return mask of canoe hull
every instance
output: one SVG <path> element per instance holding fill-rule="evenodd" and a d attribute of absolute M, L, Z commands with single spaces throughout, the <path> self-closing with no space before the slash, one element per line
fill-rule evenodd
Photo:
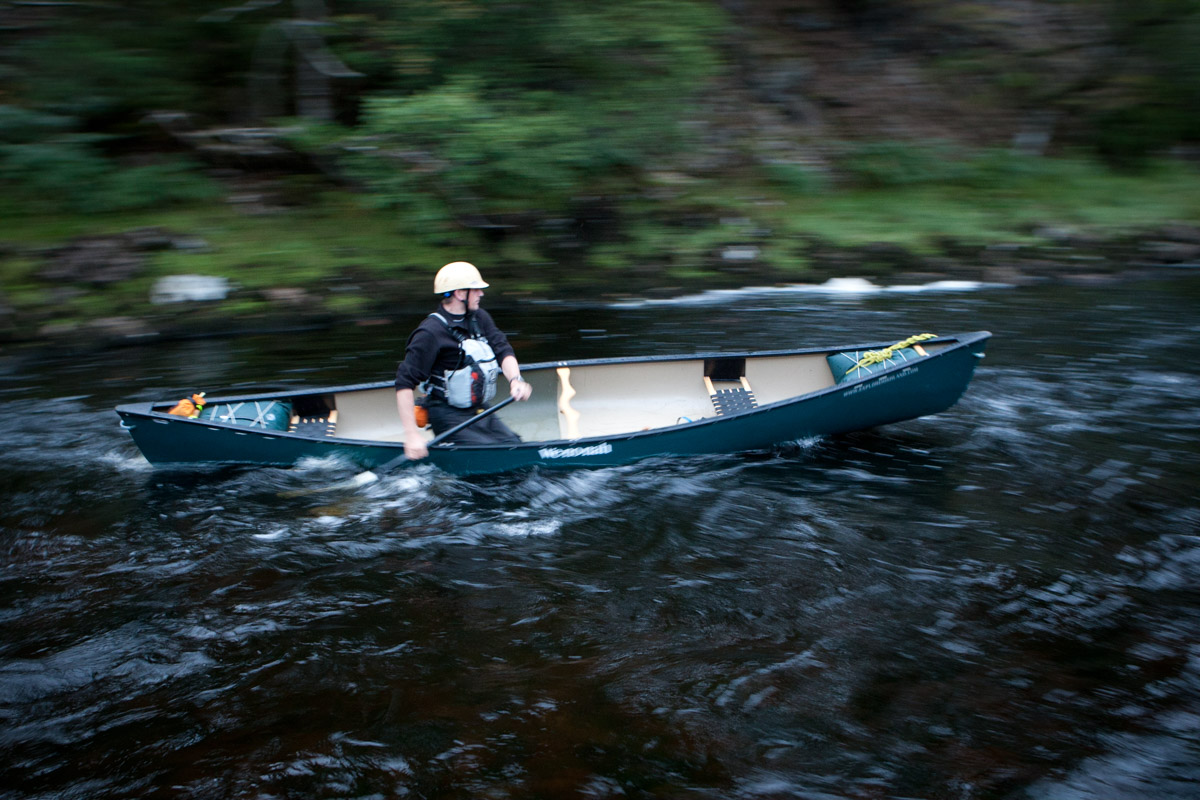
<path fill-rule="evenodd" d="M 432 448 L 427 462 L 454 474 L 491 473 L 531 467 L 588 467 L 620 465 L 651 457 L 695 455 L 767 449 L 788 441 L 847 433 L 939 413 L 953 406 L 966 390 L 990 335 L 985 332 L 958 336 L 932 356 L 887 369 L 861 380 L 844 383 L 728 416 L 716 416 L 672 426 L 616 435 L 476 447 L 443 445 Z M 304 458 L 341 458 L 364 468 L 375 468 L 403 454 L 401 442 L 303 436 L 280 431 L 263 431 L 173 416 L 154 410 L 154 403 L 119 406 L 122 423 L 146 458 L 155 465 L 241 464 L 287 467 Z M 527 366 L 526 372 L 558 366 L 551 364 Z M 373 384 L 355 388 L 379 390 L 387 384 Z"/>

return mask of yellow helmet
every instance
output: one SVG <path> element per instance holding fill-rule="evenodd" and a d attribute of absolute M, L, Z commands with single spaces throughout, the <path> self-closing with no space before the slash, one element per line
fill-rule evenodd
<path fill-rule="evenodd" d="M 463 261 L 448 263 L 438 271 L 434 281 L 434 288 L 435 294 L 443 294 L 460 289 L 483 289 L 489 286 L 482 278 L 477 268 L 470 263 Z"/>

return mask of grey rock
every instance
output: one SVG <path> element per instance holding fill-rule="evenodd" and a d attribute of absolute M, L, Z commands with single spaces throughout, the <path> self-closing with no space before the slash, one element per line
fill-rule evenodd
<path fill-rule="evenodd" d="M 125 316 L 107 317 L 90 321 L 86 326 L 87 330 L 95 335 L 110 339 L 139 339 L 156 336 L 157 332 L 144 320 Z"/>
<path fill-rule="evenodd" d="M 75 240 L 63 247 L 50 250 L 46 256 L 46 261 L 36 274 L 40 280 L 59 283 L 86 283 L 99 286 L 125 281 L 140 275 L 145 270 L 145 258 L 121 237 L 86 237 Z"/>

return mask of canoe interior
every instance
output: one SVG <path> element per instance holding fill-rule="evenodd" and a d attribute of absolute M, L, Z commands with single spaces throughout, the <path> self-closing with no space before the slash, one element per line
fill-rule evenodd
<path fill-rule="evenodd" d="M 685 424 L 718 415 L 712 393 L 731 389 L 729 396 L 737 400 L 751 394 L 757 408 L 829 388 L 836 384 L 827 361 L 830 351 L 779 354 L 714 356 L 675 359 L 534 365 L 524 369 L 524 377 L 534 386 L 530 401 L 511 405 L 498 414 L 525 442 L 535 442 L 610 437 Z M 392 385 L 380 383 L 275 397 L 291 402 L 294 419 L 329 419 L 321 438 L 399 443 L 405 440 Z M 930 356 L 954 342 L 929 343 L 924 347 Z M 508 384 L 501 377 L 497 396 L 507 396 Z M 211 404 L 244 398 L 212 398 Z M 153 411 L 166 412 L 170 405 L 154 406 Z M 432 432 L 422 432 L 426 439 L 432 438 Z"/>

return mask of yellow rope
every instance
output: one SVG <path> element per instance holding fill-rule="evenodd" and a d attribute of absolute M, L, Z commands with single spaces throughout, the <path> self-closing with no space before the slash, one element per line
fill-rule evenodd
<path fill-rule="evenodd" d="M 867 351 L 863 356 L 846 374 L 850 373 L 857 369 L 885 362 L 893 357 L 896 350 L 904 349 L 926 340 L 936 338 L 936 334 L 928 333 L 915 335 L 905 340 L 892 345 L 882 350 L 872 351 Z"/>

